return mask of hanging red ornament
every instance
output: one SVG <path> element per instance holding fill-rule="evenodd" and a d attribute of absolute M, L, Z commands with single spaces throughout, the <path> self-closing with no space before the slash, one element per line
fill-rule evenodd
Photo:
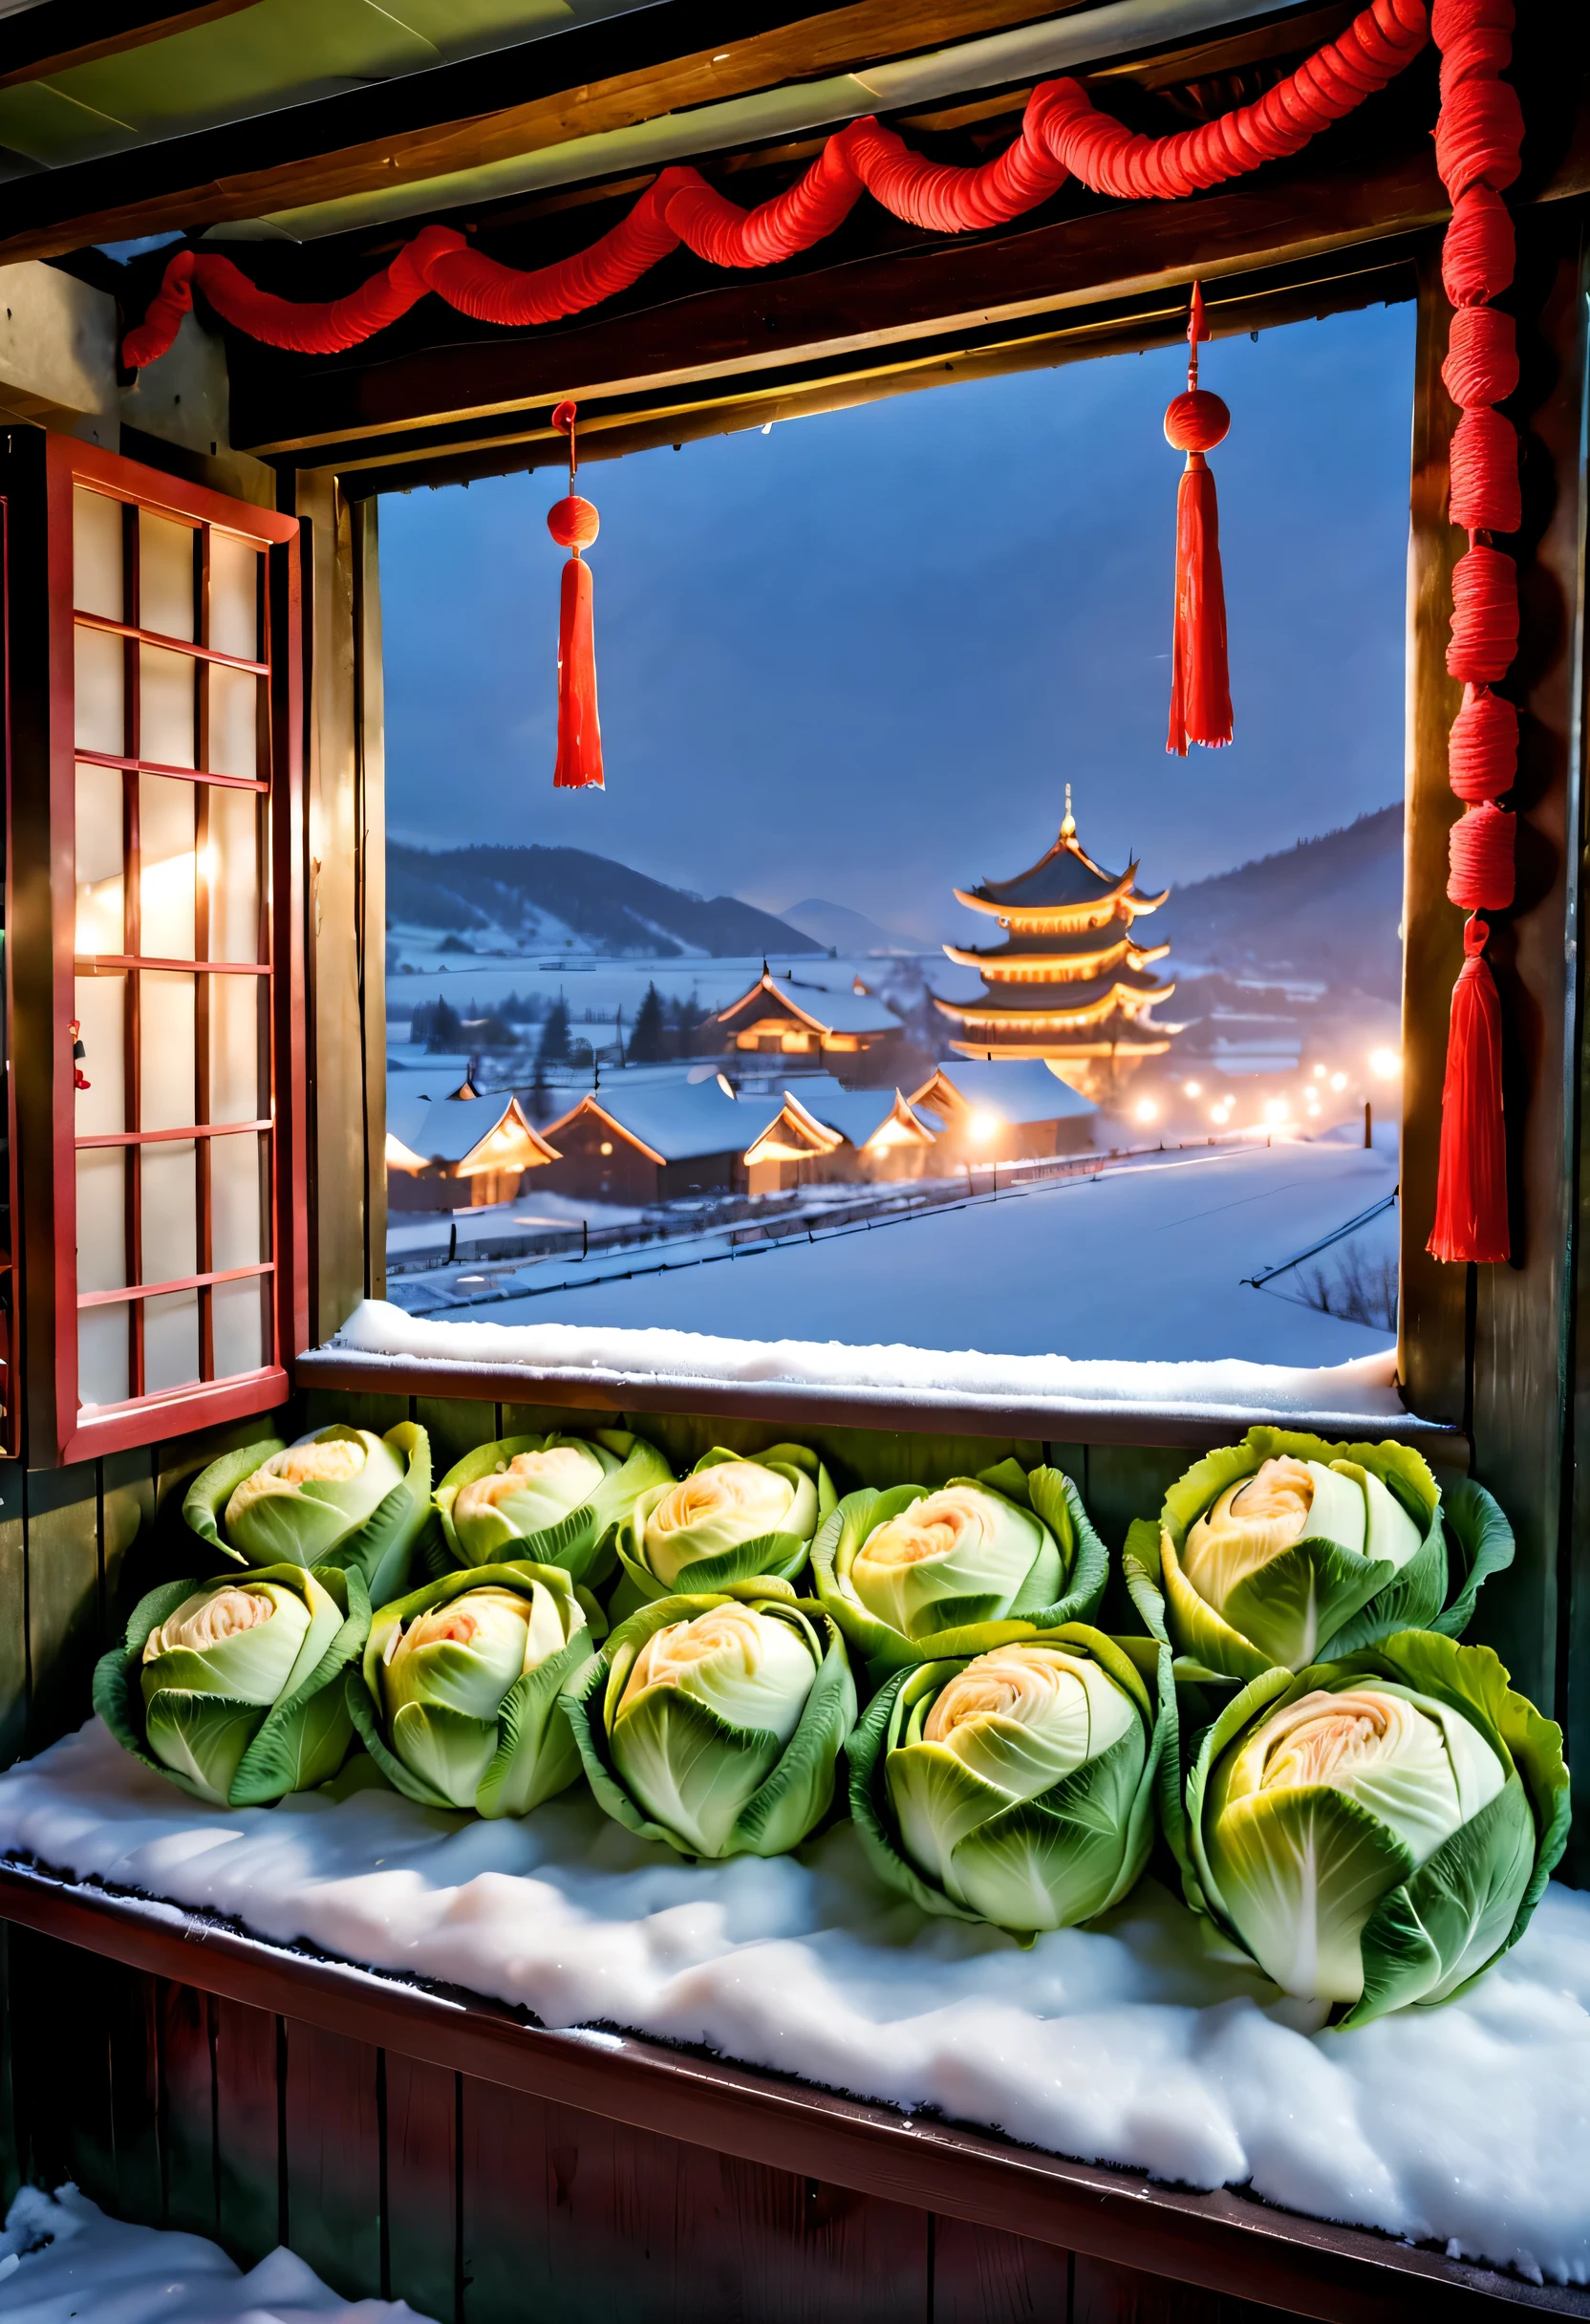
<path fill-rule="evenodd" d="M 1229 685 L 1226 619 L 1214 477 L 1203 456 L 1226 438 L 1231 414 L 1221 398 L 1198 386 L 1198 343 L 1209 336 L 1199 284 L 1193 283 L 1189 331 L 1190 355 L 1187 391 L 1172 398 L 1163 423 L 1168 442 L 1187 456 L 1177 500 L 1177 548 L 1171 689 L 1168 751 L 1185 757 L 1190 742 L 1216 747 L 1232 742 L 1234 725 Z"/>
<path fill-rule="evenodd" d="M 604 787 L 594 658 L 592 576 L 580 552 L 593 544 L 599 529 L 599 515 L 593 505 L 573 491 L 577 471 L 576 405 L 566 399 L 552 413 L 552 425 L 568 434 L 569 493 L 549 510 L 547 521 L 552 539 L 570 552 L 562 579 L 558 670 L 558 743 L 553 787 Z"/>

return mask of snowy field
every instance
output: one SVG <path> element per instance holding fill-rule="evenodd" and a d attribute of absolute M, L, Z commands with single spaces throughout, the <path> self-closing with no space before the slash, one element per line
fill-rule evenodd
<path fill-rule="evenodd" d="M 621 1278 L 655 1258 L 625 1253 L 583 1268 L 561 1259 L 541 1263 L 535 1278 L 570 1286 L 492 1303 L 491 1322 L 651 1327 L 741 1339 L 834 1341 L 1120 1362 L 1242 1360 L 1298 1366 L 1333 1366 L 1391 1347 L 1395 1333 L 1302 1304 L 1296 1272 L 1262 1290 L 1243 1280 L 1293 1258 L 1394 1192 L 1398 1173 L 1393 1143 L 1371 1150 L 1329 1139 L 1182 1156 L 1082 1179 L 1060 1180 L 817 1241 L 756 1247 L 729 1259 Z M 1395 1250 L 1394 1210 L 1363 1232 L 1375 1252 Z"/>
<path fill-rule="evenodd" d="M 350 2304 L 329 2290 L 304 2262 L 281 2247 L 245 2275 L 216 2244 L 195 2235 L 160 2230 L 112 2220 L 69 2184 L 53 2197 L 34 2187 L 23 2187 L 12 2204 L 0 2243 L 0 2317 L 23 2324 L 428 2324 L 405 2303 L 371 2299 Z"/>
<path fill-rule="evenodd" d="M 783 1859 L 695 1866 L 611 1822 L 583 1792 L 550 1801 L 527 1819 L 488 1822 L 425 1810 L 375 1787 L 291 1797 L 272 1810 L 198 1807 L 119 1750 L 97 1721 L 0 1777 L 0 1846 L 59 1870 L 229 1916 L 276 1942 L 305 1940 L 351 1961 L 453 1983 L 529 2009 L 550 2027 L 612 2026 L 687 2043 L 912 2110 L 931 2108 L 1070 2157 L 1128 2166 L 1198 2188 L 1239 2184 L 1292 2209 L 1447 2246 L 1450 2255 L 1513 2265 L 1538 2280 L 1590 2282 L 1590 1898 L 1553 1883 L 1521 1944 L 1460 2000 L 1346 2032 L 1326 2031 L 1150 1878 L 1094 1929 L 1044 1933 L 1025 1951 L 998 1930 L 926 1917 L 872 1878 L 848 1823 Z"/>

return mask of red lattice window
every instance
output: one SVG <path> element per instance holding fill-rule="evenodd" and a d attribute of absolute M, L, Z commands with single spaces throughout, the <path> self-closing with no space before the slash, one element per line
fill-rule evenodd
<path fill-rule="evenodd" d="M 270 1406 L 285 1392 L 284 1364 L 301 1343 L 301 1172 L 282 1151 L 300 1080 L 300 949 L 290 914 L 298 806 L 296 523 L 56 438 L 49 461 L 52 643 L 52 804 L 55 859 L 70 833 L 74 931 L 68 978 L 57 935 L 57 1434 L 69 1459 Z"/>

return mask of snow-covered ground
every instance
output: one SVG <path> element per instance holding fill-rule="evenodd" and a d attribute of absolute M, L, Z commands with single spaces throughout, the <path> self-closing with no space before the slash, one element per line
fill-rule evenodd
<path fill-rule="evenodd" d="M 1121 1362 L 1241 1360 L 1300 1366 L 1333 1366 L 1392 1345 L 1394 1332 L 1321 1312 L 1291 1296 L 1296 1280 L 1259 1290 L 1245 1280 L 1291 1259 L 1395 1191 L 1395 1146 L 1368 1150 L 1329 1139 L 1174 1157 L 1082 1179 L 1058 1180 L 815 1241 L 756 1247 L 721 1263 L 686 1263 L 620 1280 L 642 1260 L 625 1253 L 581 1268 L 560 1259 L 541 1264 L 534 1279 L 570 1286 L 492 1304 L 491 1320 L 666 1329 L 741 1339 L 835 1341 Z"/>
<path fill-rule="evenodd" d="M 52 2195 L 24 2186 L 11 2206 L 0 2242 L 0 2316 L 23 2324 L 427 2324 L 406 2303 L 371 2299 L 350 2304 L 329 2290 L 303 2261 L 281 2247 L 245 2275 L 216 2244 L 198 2236 L 124 2224 L 110 2218 L 70 2184 Z"/>
<path fill-rule="evenodd" d="M 381 1788 L 299 1796 L 269 1811 L 198 1807 L 121 1752 L 97 1721 L 0 1777 L 0 1846 L 66 1872 L 235 1917 L 266 1939 L 309 1942 L 352 1961 L 452 1983 L 530 2009 L 550 2027 L 618 2026 L 911 2109 L 932 2108 L 1067 2156 L 1134 2167 L 1202 2188 L 1235 2184 L 1294 2209 L 1404 2235 L 1555 2280 L 1590 2280 L 1590 1897 L 1553 1884 L 1521 1944 L 1470 1992 L 1440 2010 L 1410 2010 L 1351 2033 L 1314 2030 L 1317 2022 L 1150 1878 L 1096 1928 L 1043 1934 L 1025 1951 L 997 1930 L 926 1917 L 874 1880 L 847 1823 L 786 1858 L 696 1866 L 610 1822 L 583 1790 L 550 1801 L 526 1819 L 486 1822 L 424 1810 Z"/>

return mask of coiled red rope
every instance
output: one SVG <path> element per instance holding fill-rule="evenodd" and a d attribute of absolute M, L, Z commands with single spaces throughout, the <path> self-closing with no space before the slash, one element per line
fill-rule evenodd
<path fill-rule="evenodd" d="M 1440 115 L 1435 137 L 1437 166 L 1454 207 L 1443 248 L 1443 283 L 1455 309 L 1443 380 L 1462 414 L 1450 451 L 1450 516 L 1470 533 L 1470 548 L 1455 565 L 1448 674 L 1465 683 L 1464 702 L 1449 737 L 1449 777 L 1466 810 L 1450 833 L 1449 898 L 1471 915 L 1464 931 L 1465 962 L 1452 994 L 1435 1216 L 1428 1249 L 1440 1260 L 1500 1261 L 1510 1255 L 1498 994 L 1484 951 L 1490 931 L 1477 914 L 1505 911 L 1514 901 L 1515 817 L 1496 806 L 1517 770 L 1517 717 L 1514 706 L 1490 690 L 1506 676 L 1517 651 L 1519 624 L 1516 567 L 1486 535 L 1516 531 L 1521 516 L 1516 433 L 1493 406 L 1516 388 L 1518 366 L 1513 319 L 1488 305 L 1513 280 L 1515 230 L 1501 193 L 1517 179 L 1523 126 L 1516 93 L 1497 76 L 1510 63 L 1514 0 L 1434 0 L 1430 29 L 1442 53 Z"/>
<path fill-rule="evenodd" d="M 530 272 L 511 269 L 476 251 L 453 228 L 428 225 L 370 282 L 333 301 L 296 303 L 258 288 L 228 257 L 187 249 L 173 257 L 142 321 L 124 336 L 123 361 L 141 368 L 168 351 L 197 289 L 223 319 L 268 345 L 313 355 L 343 352 L 400 318 L 429 291 L 475 319 L 522 329 L 583 312 L 628 288 L 682 244 L 712 264 L 739 269 L 777 264 L 811 247 L 838 227 L 865 190 L 900 219 L 935 232 L 961 232 L 1000 226 L 1041 204 L 1074 175 L 1095 191 L 1126 199 L 1179 199 L 1292 154 L 1385 85 L 1419 53 L 1429 36 L 1424 0 L 1372 0 L 1354 23 L 1261 98 L 1196 128 L 1152 140 L 1098 113 L 1079 82 L 1066 78 L 1039 85 L 1028 100 L 1020 135 L 1003 154 L 976 168 L 928 162 L 875 118 L 861 118 L 837 131 L 796 185 L 749 212 L 739 209 L 691 167 L 666 167 L 623 220 L 585 250 Z M 1467 183 L 1494 182 L 1467 159 L 1493 130 L 1467 97 L 1475 121 L 1459 136 Z"/>

